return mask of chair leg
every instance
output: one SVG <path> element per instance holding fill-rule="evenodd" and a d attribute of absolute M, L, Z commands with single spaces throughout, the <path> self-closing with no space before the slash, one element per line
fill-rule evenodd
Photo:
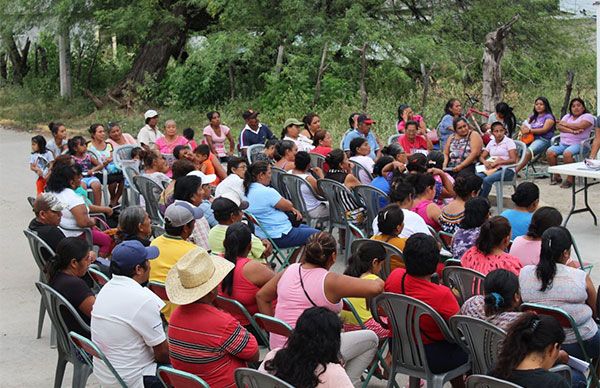
<path fill-rule="evenodd" d="M 502 182 L 500 182 L 495 184 L 496 186 L 496 192 L 497 210 L 498 216 L 503 210 L 503 186 Z"/>
<path fill-rule="evenodd" d="M 40 303 L 38 319 L 37 337 L 35 338 L 37 339 L 41 338 L 41 334 L 45 317 L 45 312 L 46 312 L 44 304 L 42 299 L 40 299 Z"/>
<path fill-rule="evenodd" d="M 72 383 L 72 388 L 85 388 L 88 378 L 92 371 L 92 370 L 88 365 L 83 363 L 78 362 L 74 364 L 73 380 Z"/>
<path fill-rule="evenodd" d="M 57 347 L 57 334 L 54 325 L 51 325 L 50 346 L 53 349 Z"/>
<path fill-rule="evenodd" d="M 54 388 L 61 388 L 67 363 L 66 357 L 60 352 L 58 352 L 58 358 L 56 370 L 55 375 Z"/>
<path fill-rule="evenodd" d="M 420 380 L 419 378 L 410 376 L 409 379 L 409 388 L 419 388 L 420 386 Z M 430 387 L 429 383 L 428 386 L 427 384 L 428 388 Z"/>

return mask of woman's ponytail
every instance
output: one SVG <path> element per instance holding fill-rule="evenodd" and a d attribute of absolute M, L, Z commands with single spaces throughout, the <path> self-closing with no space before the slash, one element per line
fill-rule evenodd
<path fill-rule="evenodd" d="M 551 286 L 557 270 L 557 263 L 560 263 L 564 252 L 572 247 L 572 239 L 569 231 L 565 228 L 561 226 L 548 228 L 542 235 L 540 258 L 539 262 L 536 268 L 536 276 L 542 282 L 540 291 L 544 292 L 547 288 Z"/>

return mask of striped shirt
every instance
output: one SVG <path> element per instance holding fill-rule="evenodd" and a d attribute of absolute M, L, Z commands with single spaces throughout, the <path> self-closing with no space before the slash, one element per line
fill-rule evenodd
<path fill-rule="evenodd" d="M 171 364 L 176 368 L 197 375 L 213 387 L 235 387 L 234 372 L 237 368 L 247 367 L 246 360 L 250 359 L 258 350 L 258 345 L 256 340 L 233 316 L 211 305 L 200 303 L 178 306 L 171 316 L 168 331 L 169 350 Z"/>

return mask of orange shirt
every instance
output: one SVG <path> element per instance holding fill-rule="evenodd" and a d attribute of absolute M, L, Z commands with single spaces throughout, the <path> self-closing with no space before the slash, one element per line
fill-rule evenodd
<path fill-rule="evenodd" d="M 214 166 L 211 161 L 210 158 L 206 160 L 201 164 L 201 170 L 202 168 L 204 174 L 208 175 L 213 174 L 215 174 L 215 170 Z M 212 183 L 210 184 L 213 186 L 217 186 L 219 182 L 220 184 L 220 180 L 217 175 L 217 179 Z"/>

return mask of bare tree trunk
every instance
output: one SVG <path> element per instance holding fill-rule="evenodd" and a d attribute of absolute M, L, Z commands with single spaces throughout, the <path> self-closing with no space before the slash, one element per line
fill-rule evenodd
<path fill-rule="evenodd" d="M 426 70 L 424 63 L 420 63 L 420 68 L 422 76 L 423 88 L 423 92 L 421 105 L 421 109 L 422 111 L 425 107 L 427 103 L 427 99 L 430 85 L 430 77 L 435 65 L 435 63 L 432 64 L 429 70 Z"/>
<path fill-rule="evenodd" d="M 47 74 L 48 70 L 48 66 L 47 53 L 45 48 L 40 46 L 38 46 L 38 48 L 40 56 L 40 70 L 43 75 Z"/>
<path fill-rule="evenodd" d="M 39 64 L 38 47 L 37 43 L 35 44 L 34 45 L 34 74 L 38 75 L 39 73 Z"/>
<path fill-rule="evenodd" d="M 60 32 L 58 37 L 59 55 L 60 91 L 61 97 L 70 98 L 72 95 L 71 63 L 70 52 L 70 43 L 69 28 Z"/>
<path fill-rule="evenodd" d="M 321 83 L 323 75 L 325 71 L 328 66 L 325 62 L 326 62 L 327 51 L 328 47 L 328 42 L 325 42 L 322 52 L 321 59 L 317 75 L 317 78 L 315 88 L 315 92 L 313 100 L 313 106 L 316 106 L 320 98 L 321 90 Z"/>
<path fill-rule="evenodd" d="M 361 99 L 361 106 L 363 111 L 366 112 L 368 103 L 368 95 L 365 82 L 367 66 L 366 57 L 367 44 L 364 44 L 360 50 L 361 56 L 360 60 L 361 64 L 360 81 L 360 90 L 359 88 Z"/>
<path fill-rule="evenodd" d="M 0 52 L 0 77 L 5 80 L 9 79 L 8 78 L 7 63 L 6 53 L 2 52 Z"/>
<path fill-rule="evenodd" d="M 275 72 L 278 74 L 282 71 L 283 65 L 284 52 L 285 46 L 282 44 L 278 46 L 277 59 L 276 58 Z"/>
<path fill-rule="evenodd" d="M 112 58 L 115 63 L 117 60 L 117 36 L 113 34 L 111 42 L 112 54 Z"/>
<path fill-rule="evenodd" d="M 573 86 L 574 77 L 574 73 L 572 70 L 568 70 L 567 73 L 567 78 L 565 88 L 565 96 L 563 102 L 563 104 L 561 110 L 561 116 L 562 118 L 565 114 L 566 115 L 571 97 L 572 90 Z"/>
<path fill-rule="evenodd" d="M 503 92 L 502 78 L 501 73 L 501 61 L 506 48 L 505 40 L 514 24 L 520 17 L 518 14 L 512 17 L 510 21 L 491 32 L 486 35 L 483 59 L 483 106 L 485 111 L 489 112 L 493 112 L 497 103 L 501 101 Z"/>
<path fill-rule="evenodd" d="M 228 71 L 229 75 L 230 97 L 231 100 L 234 100 L 236 95 L 235 82 L 235 71 L 233 63 L 231 63 L 230 62 Z"/>
<path fill-rule="evenodd" d="M 7 35 L 3 36 L 3 40 L 9 44 L 7 44 L 8 52 L 8 57 L 10 60 L 12 67 L 13 79 L 13 83 L 22 84 L 23 79 L 29 71 L 29 68 L 27 63 L 29 50 L 31 42 L 28 38 L 23 49 L 19 50 L 13 37 L 10 33 Z"/>

